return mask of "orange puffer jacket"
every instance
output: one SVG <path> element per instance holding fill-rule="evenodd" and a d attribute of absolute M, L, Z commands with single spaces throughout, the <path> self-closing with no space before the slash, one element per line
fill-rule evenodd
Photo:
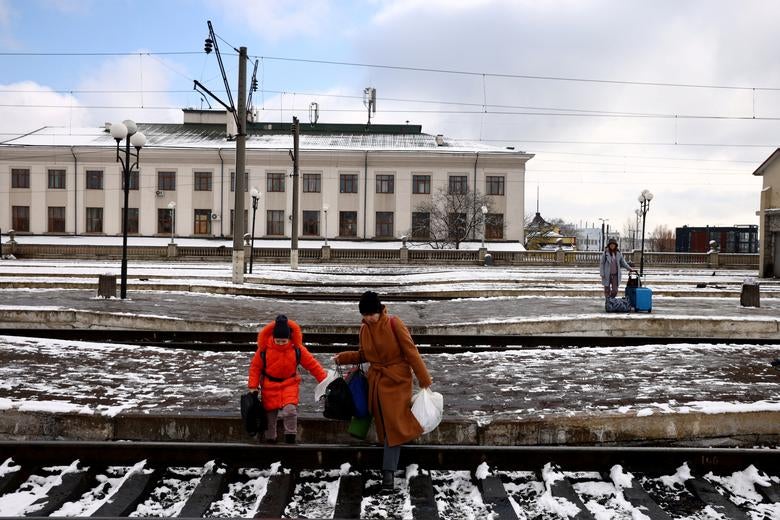
<path fill-rule="evenodd" d="M 270 322 L 259 332 L 257 342 L 258 347 L 250 364 L 248 386 L 251 390 L 260 386 L 262 393 L 262 405 L 267 410 L 280 409 L 289 404 L 298 405 L 299 401 L 299 390 L 301 377 L 298 373 L 297 368 L 295 346 L 300 349 L 300 363 L 319 383 L 327 377 L 326 372 L 303 344 L 300 326 L 292 320 L 288 320 L 291 331 L 291 339 L 283 345 L 277 345 L 274 340 L 273 333 L 275 322 Z M 283 381 L 273 381 L 262 376 L 263 370 L 263 360 L 261 354 L 264 350 L 266 361 L 265 374 Z"/>

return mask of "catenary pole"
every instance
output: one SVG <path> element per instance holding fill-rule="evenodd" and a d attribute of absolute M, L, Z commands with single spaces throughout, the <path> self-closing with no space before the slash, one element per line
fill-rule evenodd
<path fill-rule="evenodd" d="M 293 153 L 292 151 L 293 167 L 292 206 L 292 217 L 291 244 L 290 259 L 291 269 L 298 269 L 298 216 L 299 198 L 298 194 L 299 188 L 299 140 L 300 128 L 298 118 L 294 115 L 292 128 L 293 134 Z"/>
<path fill-rule="evenodd" d="M 244 267 L 245 259 L 243 243 L 244 225 L 245 174 L 246 166 L 246 95 L 247 47 L 240 47 L 239 54 L 238 95 L 237 120 L 236 151 L 235 186 L 234 218 L 233 223 L 233 253 L 232 257 L 233 263 L 232 280 L 234 284 L 242 284 L 244 280 Z"/>

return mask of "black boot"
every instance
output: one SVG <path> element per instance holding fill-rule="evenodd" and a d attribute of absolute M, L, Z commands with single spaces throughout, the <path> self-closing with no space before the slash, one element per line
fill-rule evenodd
<path fill-rule="evenodd" d="M 285 434 L 285 443 L 288 444 L 295 444 L 296 442 L 296 434 Z"/>
<path fill-rule="evenodd" d="M 383 470 L 382 488 L 386 490 L 390 490 L 394 489 L 394 472 L 390 470 Z"/>

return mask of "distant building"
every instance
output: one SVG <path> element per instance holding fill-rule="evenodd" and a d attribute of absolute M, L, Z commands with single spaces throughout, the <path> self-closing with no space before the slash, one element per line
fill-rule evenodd
<path fill-rule="evenodd" d="M 759 275 L 763 277 L 780 277 L 780 159 L 780 148 L 778 148 L 754 171 L 753 175 L 762 176 L 763 179 L 759 210 L 759 240 L 761 244 L 759 266 Z"/>
<path fill-rule="evenodd" d="M 686 226 L 675 228 L 675 252 L 706 252 L 710 250 L 710 241 L 716 241 L 719 252 L 726 253 L 758 253 L 758 225 L 741 225 L 743 226 L 720 227 L 690 227 Z"/>
<path fill-rule="evenodd" d="M 577 239 L 575 236 L 566 236 L 561 233 L 559 227 L 546 221 L 537 210 L 534 217 L 525 229 L 526 241 L 525 246 L 527 250 L 548 250 L 561 248 L 571 250 L 576 249 Z"/>
<path fill-rule="evenodd" d="M 301 124 L 298 235 L 303 238 L 394 239 L 424 226 L 428 215 L 415 209 L 441 190 L 477 191 L 491 198 L 490 223 L 483 232 L 490 239 L 523 242 L 525 164 L 534 154 L 477 142 L 460 141 L 423 133 L 419 125 L 316 124 Z M 116 161 L 115 142 L 107 128 L 45 128 L 0 143 L 0 230 L 12 228 L 19 234 L 99 235 L 122 235 L 123 195 L 121 167 Z M 184 110 L 183 124 L 137 124 L 148 140 L 140 155 L 140 168 L 129 177 L 128 232 L 133 236 L 232 237 L 235 173 L 235 142 L 230 134 L 233 118 L 224 111 Z M 247 128 L 244 208 L 251 208 L 250 191 L 255 186 L 260 193 L 255 236 L 272 238 L 292 236 L 292 163 L 289 153 L 293 145 L 290 123 L 248 122 Z M 253 212 L 244 209 L 245 231 Z"/>

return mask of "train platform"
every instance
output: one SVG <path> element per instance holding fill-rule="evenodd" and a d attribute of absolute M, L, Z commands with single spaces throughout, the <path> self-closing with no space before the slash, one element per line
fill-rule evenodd
<path fill-rule="evenodd" d="M 305 266 L 295 272 L 281 265 L 258 265 L 243 285 L 231 284 L 229 266 L 222 264 L 133 264 L 126 300 L 96 296 L 98 274 L 118 274 L 115 263 L 80 261 L 17 261 L 0 263 L 0 328 L 86 328 L 197 331 L 254 331 L 282 312 L 300 323 L 306 333 L 357 333 L 360 321 L 356 301 L 367 288 L 380 292 L 391 313 L 400 316 L 415 334 L 458 335 L 644 336 L 659 339 L 657 344 L 629 347 L 548 348 L 502 352 L 467 352 L 425 355 L 437 389 L 445 395 L 446 415 L 439 429 L 421 439 L 421 443 L 508 445 L 559 444 L 617 444 L 776 445 L 780 439 L 780 371 L 771 364 L 780 357 L 780 346 L 754 341 L 780 339 L 780 281 L 761 281 L 761 307 L 741 307 L 739 287 L 753 272 L 705 270 L 647 271 L 646 284 L 654 288 L 653 313 L 606 314 L 595 268 L 514 268 Z M 0 436 L 4 438 L 40 438 L 217 441 L 248 441 L 238 418 L 238 397 L 243 389 L 250 356 L 247 352 L 203 352 L 3 336 L 0 329 Z M 305 376 L 301 394 L 300 442 L 353 442 L 344 423 L 324 419 L 313 396 L 314 379 Z M 663 342 L 663 338 L 690 338 L 689 343 Z M 330 366 L 329 355 L 318 355 L 323 365 Z"/>
<path fill-rule="evenodd" d="M 662 344 L 616 347 L 551 348 L 494 352 L 461 352 L 423 355 L 434 380 L 434 389 L 445 396 L 445 419 L 439 428 L 419 441 L 428 444 L 491 445 L 590 445 L 631 444 L 755 446 L 780 443 L 780 370 L 771 363 L 780 357 L 780 345 L 733 344 Z M 251 352 L 213 352 L 22 337 L 0 336 L 0 437 L 7 439 L 62 439 L 227 442 L 258 442 L 244 434 L 239 417 L 239 395 L 243 393 Z M 303 443 L 361 443 L 347 435 L 347 423 L 322 418 L 322 404 L 313 401 L 314 379 L 305 374 L 301 389 L 299 441 Z M 316 354 L 324 367 L 332 368 L 331 354 Z"/>

